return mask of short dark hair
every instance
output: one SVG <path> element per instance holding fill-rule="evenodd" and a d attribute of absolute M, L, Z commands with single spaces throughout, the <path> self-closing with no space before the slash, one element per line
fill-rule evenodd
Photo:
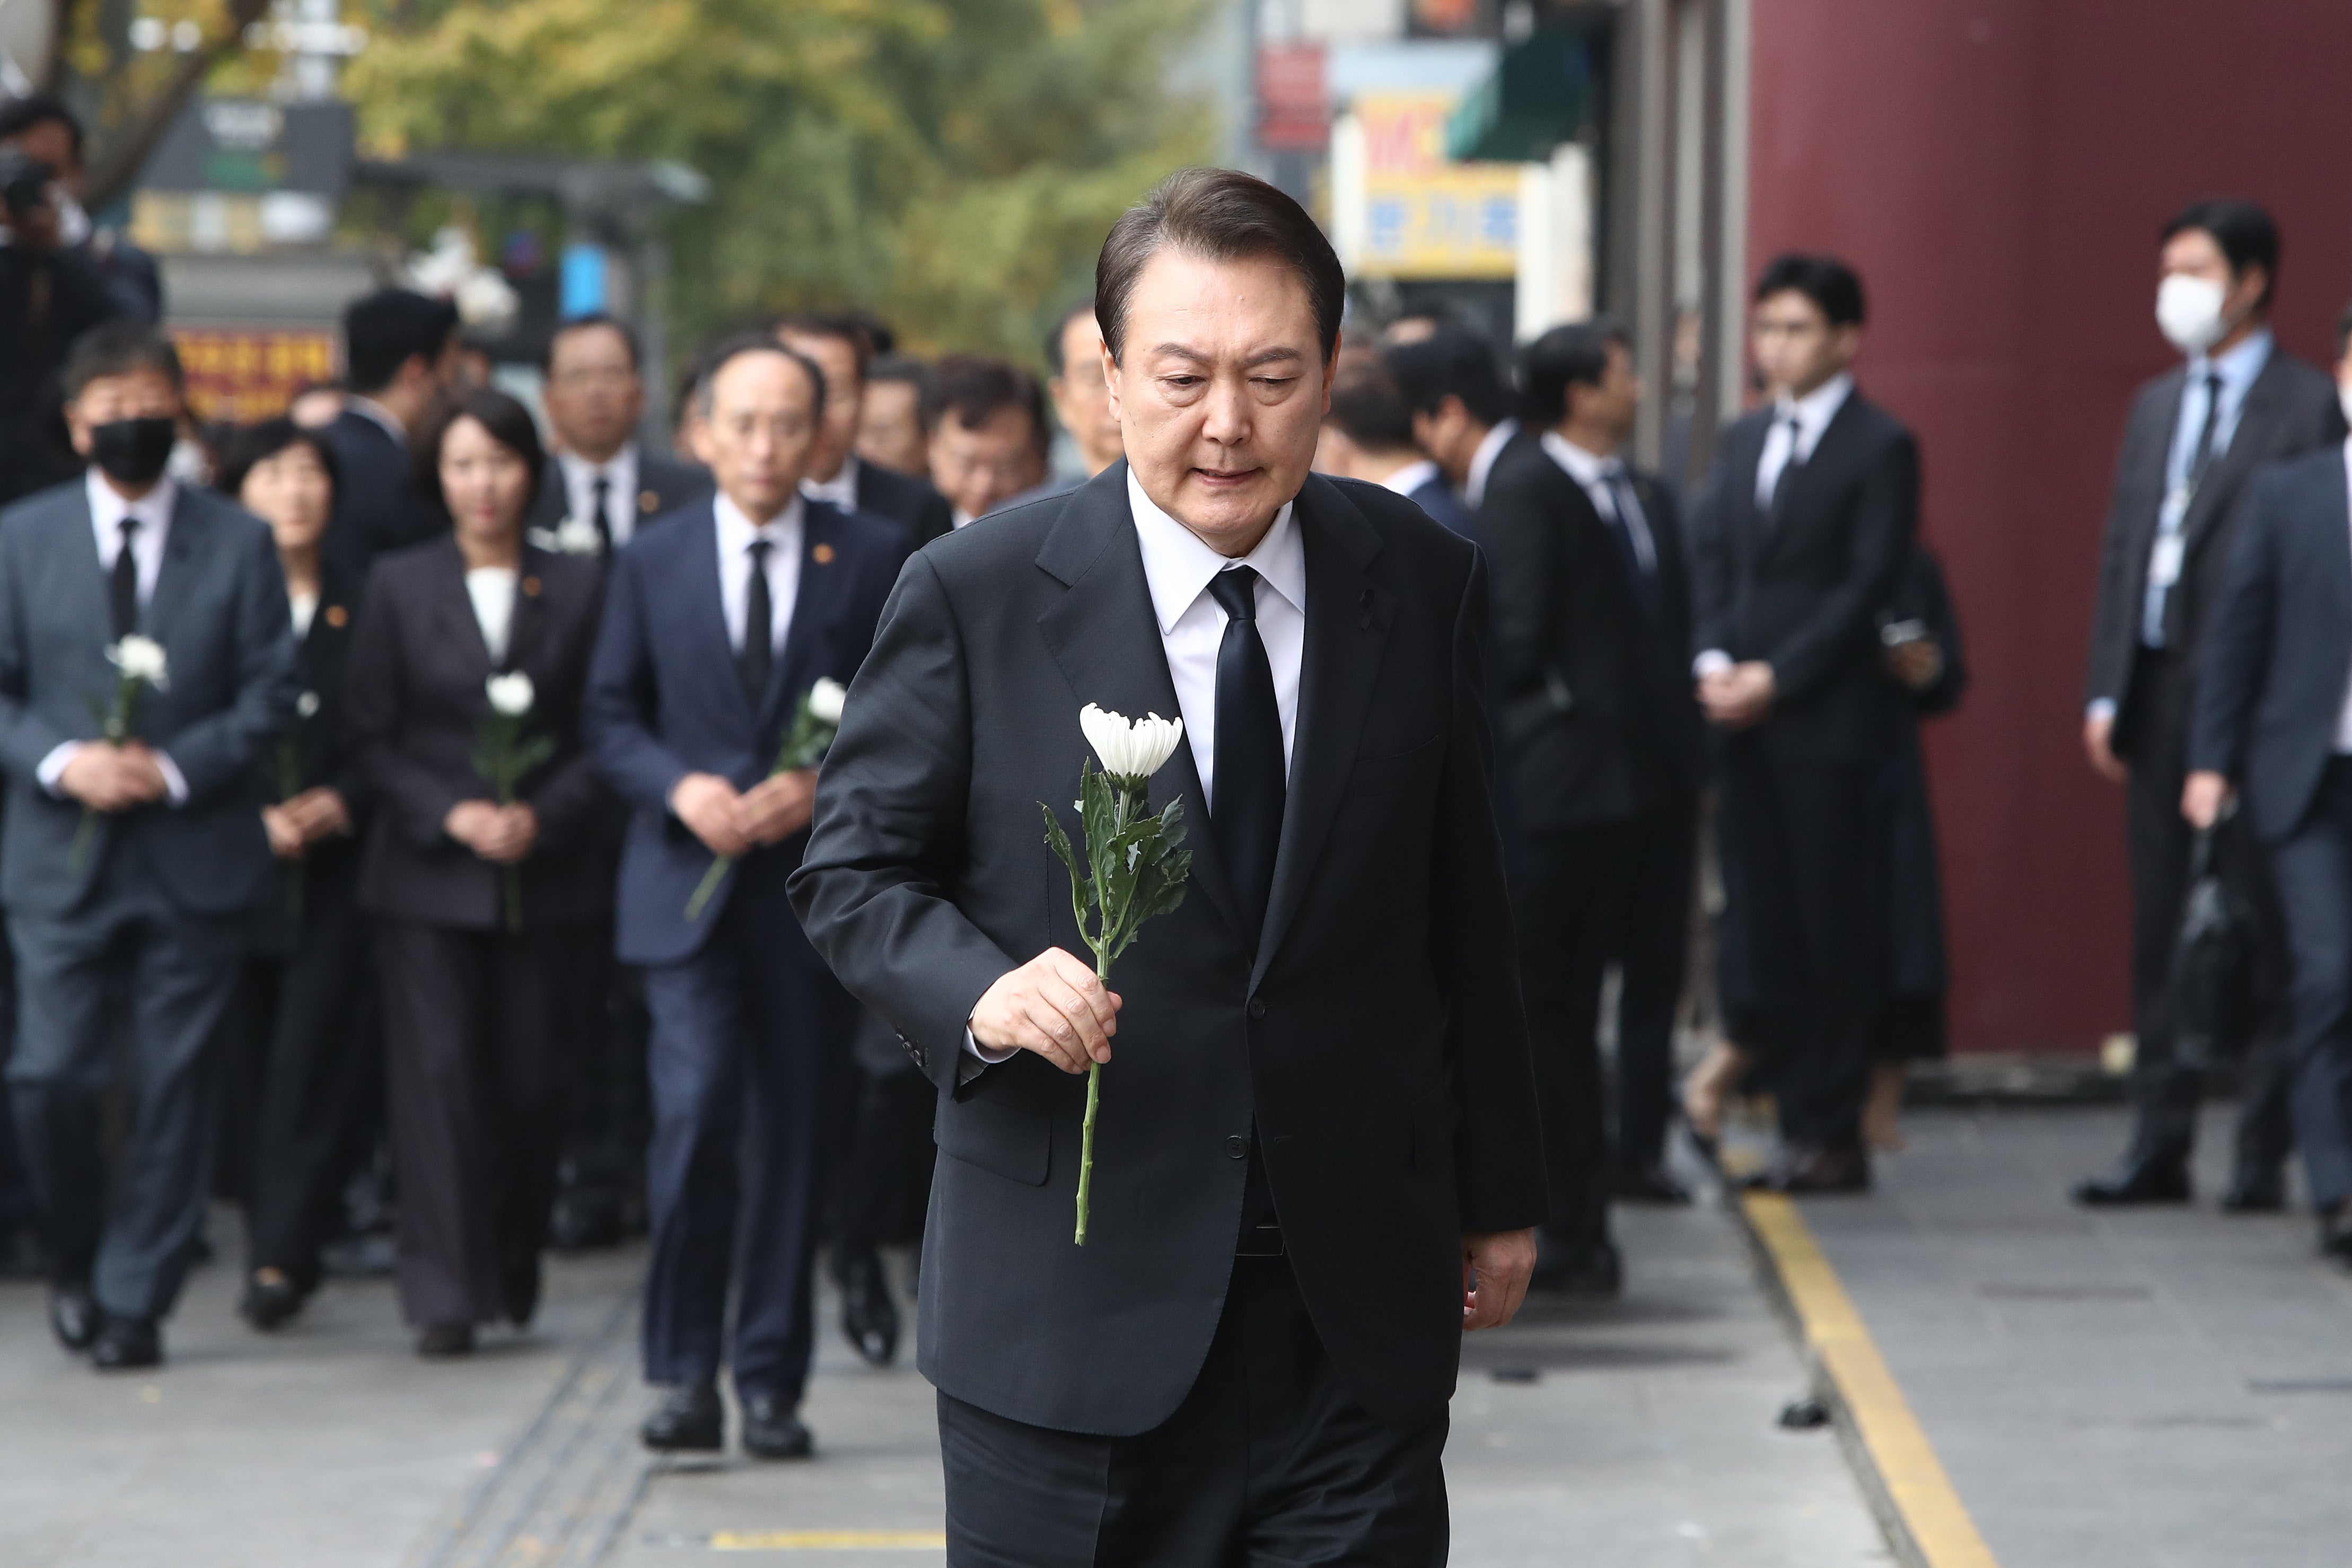
<path fill-rule="evenodd" d="M 856 315 L 846 312 L 802 311 L 784 314 L 772 323 L 772 333 L 780 339 L 785 334 L 832 340 L 846 343 L 852 349 L 861 382 L 875 356 L 872 339 L 865 324 Z"/>
<path fill-rule="evenodd" d="M 697 413 L 707 416 L 710 411 L 717 375 L 735 360 L 755 353 L 772 354 L 786 359 L 797 366 L 810 382 L 813 396 L 812 419 L 822 421 L 826 402 L 824 377 L 820 367 L 806 355 L 782 343 L 772 330 L 739 333 L 720 340 L 703 355 L 694 379 L 692 394 Z"/>
<path fill-rule="evenodd" d="M 1415 447 L 1411 412 L 1394 377 L 1378 350 L 1369 349 L 1343 350 L 1333 378 L 1328 420 L 1359 445 L 1376 453 Z"/>
<path fill-rule="evenodd" d="M 1622 329 L 1606 319 L 1553 327 L 1527 346 L 1520 357 L 1520 386 L 1525 413 L 1531 421 L 1546 427 L 1558 425 L 1569 413 L 1570 387 L 1577 385 L 1600 386 L 1606 373 L 1611 344 L 1630 348 L 1630 340 Z"/>
<path fill-rule="evenodd" d="M 421 354 L 428 360 L 437 359 L 459 327 L 459 315 L 453 303 L 404 288 L 385 288 L 354 300 L 344 313 L 346 371 L 351 391 L 363 395 L 383 390 L 393 381 L 404 364 Z"/>
<path fill-rule="evenodd" d="M 1099 255 L 1096 277 L 1097 318 L 1115 361 L 1123 351 L 1129 296 L 1148 262 L 1166 246 L 1214 261 L 1272 256 L 1288 265 L 1304 283 L 1315 318 L 1323 357 L 1328 361 L 1336 349 L 1345 304 L 1345 277 L 1340 263 L 1320 227 L 1295 199 L 1265 181 L 1235 170 L 1192 167 L 1166 176 L 1140 205 L 1129 209 L 1115 222 Z"/>
<path fill-rule="evenodd" d="M 522 459 L 529 476 L 523 510 L 527 514 L 535 502 L 543 478 L 546 457 L 535 422 L 526 405 L 506 393 L 489 387 L 473 387 L 443 400 L 428 416 L 413 453 L 413 476 L 419 491 L 445 513 L 448 510 L 439 477 L 439 459 L 449 431 L 460 419 L 474 419 L 498 442 Z"/>
<path fill-rule="evenodd" d="M 642 372 L 643 366 L 642 349 L 635 329 L 610 313 L 599 310 L 569 317 L 558 322 L 551 330 L 541 358 L 540 367 L 543 375 L 551 376 L 557 344 L 565 337 L 576 332 L 595 329 L 607 329 L 616 334 L 623 341 L 633 369 Z"/>
<path fill-rule="evenodd" d="M 933 375 L 931 366 L 915 356 L 886 353 L 878 355 L 869 367 L 866 377 L 867 387 L 883 382 L 895 382 L 911 386 L 916 393 L 918 419 L 928 433 L 928 403 Z"/>
<path fill-rule="evenodd" d="M 1095 298 L 1089 296 L 1066 307 L 1055 318 L 1044 338 L 1044 361 L 1053 377 L 1066 376 L 1068 370 L 1064 354 L 1064 341 L 1068 325 L 1074 320 L 1095 316 Z"/>
<path fill-rule="evenodd" d="M 1832 256 L 1790 253 L 1777 256 L 1762 269 L 1752 297 L 1758 304 L 1775 295 L 1792 290 L 1804 296 L 1821 309 L 1831 327 L 1863 325 L 1865 319 L 1865 299 L 1860 277 L 1843 261 Z"/>
<path fill-rule="evenodd" d="M 66 129 L 74 159 L 79 162 L 84 155 L 84 131 L 79 117 L 60 97 L 47 93 L 36 93 L 0 103 L 0 142 L 13 141 L 43 124 L 59 124 Z"/>
<path fill-rule="evenodd" d="M 2267 282 L 2257 307 L 2267 306 L 2274 290 L 2281 256 L 2281 240 L 2276 223 L 2262 206 L 2244 200 L 2209 198 L 2189 203 L 2163 227 L 2158 243 L 2167 243 L 2183 231 L 2197 230 L 2211 235 L 2233 274 L 2242 274 L 2252 266 L 2263 267 Z"/>
<path fill-rule="evenodd" d="M 1030 418 L 1034 440 L 1042 450 L 1049 442 L 1042 385 L 1034 375 L 1004 361 L 971 355 L 951 355 L 939 361 L 921 401 L 924 429 L 934 432 L 950 415 L 961 428 L 974 429 L 1007 408 L 1019 409 Z"/>
<path fill-rule="evenodd" d="M 1448 395 L 1458 398 L 1474 418 L 1489 426 L 1501 423 L 1510 413 L 1510 400 L 1499 371 L 1493 346 L 1481 335 L 1462 327 L 1442 327 L 1425 340 L 1385 347 L 1381 355 L 1412 413 L 1433 416 Z"/>
<path fill-rule="evenodd" d="M 854 322 L 865 333 L 875 355 L 888 355 L 895 351 L 897 344 L 896 331 L 886 319 L 872 310 L 860 307 L 853 307 L 840 314 Z"/>
<path fill-rule="evenodd" d="M 134 319 L 118 319 L 89 329 L 75 340 L 65 361 L 62 376 L 64 400 L 68 402 L 77 400 L 93 381 L 146 371 L 159 371 L 168 379 L 176 392 L 185 395 L 185 377 L 182 361 L 171 339 L 156 328 Z"/>
<path fill-rule="evenodd" d="M 340 488 L 340 470 L 332 447 L 320 433 L 295 423 L 289 417 L 280 416 L 248 425 L 230 427 L 216 444 L 215 486 L 224 495 L 236 500 L 255 466 L 297 445 L 307 446 L 323 467 L 332 487 Z"/>

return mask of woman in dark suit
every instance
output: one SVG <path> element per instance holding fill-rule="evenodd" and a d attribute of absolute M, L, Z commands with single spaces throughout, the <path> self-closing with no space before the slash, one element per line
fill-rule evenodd
<path fill-rule="evenodd" d="M 377 1096 L 379 1043 L 366 926 L 357 904 L 361 804 L 343 734 L 341 685 L 357 594 L 323 564 L 320 546 L 333 509 L 338 475 L 332 449 L 317 434 L 279 418 L 233 434 L 220 451 L 218 486 L 271 527 L 288 585 L 300 693 L 293 728 L 265 752 L 257 768 L 263 821 L 281 876 L 258 918 L 254 954 L 241 985 L 238 1012 L 257 1113 L 252 1131 L 247 1187 L 249 1273 L 239 1310 L 257 1329 L 272 1330 L 298 1312 L 320 1279 L 320 1249 Z"/>
<path fill-rule="evenodd" d="M 615 805 L 580 745 L 580 706 L 601 608 L 603 565 L 593 558 L 550 554 L 526 545 L 522 528 L 545 465 L 530 413 L 506 394 L 478 389 L 458 396 L 422 434 L 415 449 L 418 483 L 453 518 L 451 535 L 377 559 L 361 611 L 346 687 L 348 725 L 375 813 L 364 846 L 359 902 L 376 921 L 394 1166 L 401 1192 L 397 1256 L 403 1308 L 426 1356 L 471 1351 L 476 1325 L 503 1319 L 526 1325 L 532 1316 L 565 1113 L 564 984 L 585 962 L 613 901 Z M 478 766 L 494 722 L 491 686 L 528 700 L 514 729 L 545 754 L 520 778 L 508 800 Z"/>

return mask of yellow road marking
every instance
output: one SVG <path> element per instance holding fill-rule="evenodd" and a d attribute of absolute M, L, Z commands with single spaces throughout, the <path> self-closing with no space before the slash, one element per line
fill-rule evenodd
<path fill-rule="evenodd" d="M 943 1531 L 719 1531 L 709 1537 L 710 1549 L 722 1551 L 860 1550 L 944 1550 L 947 1542 Z"/>
<path fill-rule="evenodd" d="M 1890 1500 L 1928 1568 L 1999 1568 L 1854 1305 L 1792 1201 L 1778 1194 L 1750 1193 L 1742 1197 L 1747 1218 L 1771 1258 L 1803 1330 L 1807 1343 L 1841 1397 Z"/>

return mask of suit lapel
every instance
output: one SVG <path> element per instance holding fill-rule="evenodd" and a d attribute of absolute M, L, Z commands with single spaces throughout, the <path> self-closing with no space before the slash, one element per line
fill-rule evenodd
<path fill-rule="evenodd" d="M 1763 444 L 1769 428 L 1769 418 L 1738 434 L 1739 444 L 1728 471 L 1741 477 L 1732 502 L 1731 528 L 1738 575 L 1743 578 L 1752 576 L 1765 545 L 1765 517 L 1755 498 Z"/>
<path fill-rule="evenodd" d="M 442 542 L 437 551 L 441 586 L 431 612 L 438 638 L 474 664 L 483 680 L 497 671 L 475 614 L 466 579 L 467 570 L 462 554 L 453 538 Z M 509 627 L 509 650 L 514 640 Z"/>
<path fill-rule="evenodd" d="M 815 664 L 843 608 L 841 595 L 835 587 L 841 571 L 841 517 L 834 507 L 817 501 L 804 505 L 803 545 L 793 604 L 782 656 L 777 663 L 759 716 L 763 727 L 787 695 L 806 690 L 824 671 Z"/>
<path fill-rule="evenodd" d="M 507 657 L 499 666 L 502 672 L 527 668 L 539 652 L 546 633 L 549 612 L 544 601 L 546 590 L 546 570 L 555 558 L 533 547 L 525 546 L 520 561 L 514 604 L 509 629 Z"/>
<path fill-rule="evenodd" d="M 1121 461 L 1074 494 L 1035 558 L 1039 567 L 1068 590 L 1038 620 L 1040 633 L 1076 698 L 1066 728 L 1076 734 L 1076 710 L 1090 702 L 1131 718 L 1152 713 L 1173 717 L 1181 713 L 1160 639 L 1126 493 L 1126 465 Z M 1186 842 L 1192 851 L 1191 879 L 1238 936 L 1243 929 L 1214 841 L 1188 737 L 1152 780 L 1150 803 L 1156 811 L 1172 799 L 1182 799 Z M 1075 789 L 1076 756 L 1070 758 L 1070 787 Z"/>
<path fill-rule="evenodd" d="M 1762 533 L 1758 559 L 1759 566 L 1793 529 L 1792 523 L 1802 515 L 1802 506 L 1821 482 L 1818 476 L 1824 462 L 1836 462 L 1855 427 L 1854 412 L 1862 395 L 1857 388 L 1849 391 L 1831 417 L 1810 455 L 1794 465 L 1792 470 L 1784 470 L 1784 485 L 1780 497 L 1780 504 Z"/>
<path fill-rule="evenodd" d="M 2228 446 L 2215 457 L 2197 487 L 2182 527 L 2185 551 L 2193 551 L 2235 501 L 2250 471 L 2268 455 L 2262 449 L 2264 426 L 2277 414 L 2283 351 L 2274 349 L 2247 392 Z"/>
<path fill-rule="evenodd" d="M 682 587 L 687 600 L 682 634 L 693 639 L 706 667 L 705 681 L 726 689 L 747 727 L 754 726 L 757 718 L 744 692 L 725 609 L 714 500 L 701 507 L 688 522 L 692 536 L 677 541 L 684 550 Z"/>
<path fill-rule="evenodd" d="M 178 610 L 190 599 L 191 582 L 202 563 L 215 552 L 205 548 L 205 520 L 184 492 L 175 497 L 156 582 L 140 620 L 144 632 L 169 651 L 173 647 L 172 632 L 179 620 Z"/>
<path fill-rule="evenodd" d="M 1253 981 L 1262 977 L 1295 916 L 1353 767 L 1360 733 L 1375 691 L 1394 607 L 1393 598 L 1372 580 L 1368 569 L 1381 548 L 1381 537 L 1336 487 L 1318 476 L 1310 476 L 1300 493 L 1296 513 L 1305 549 L 1307 604 L 1296 730 L 1281 838 Z"/>

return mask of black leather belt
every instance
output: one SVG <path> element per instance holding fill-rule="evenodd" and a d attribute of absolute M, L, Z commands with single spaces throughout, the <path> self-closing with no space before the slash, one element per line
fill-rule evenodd
<path fill-rule="evenodd" d="M 1277 1225 L 1261 1225 L 1243 1229 L 1237 1244 L 1235 1256 L 1245 1258 L 1276 1258 L 1284 1256 L 1286 1252 L 1281 1228 Z"/>

